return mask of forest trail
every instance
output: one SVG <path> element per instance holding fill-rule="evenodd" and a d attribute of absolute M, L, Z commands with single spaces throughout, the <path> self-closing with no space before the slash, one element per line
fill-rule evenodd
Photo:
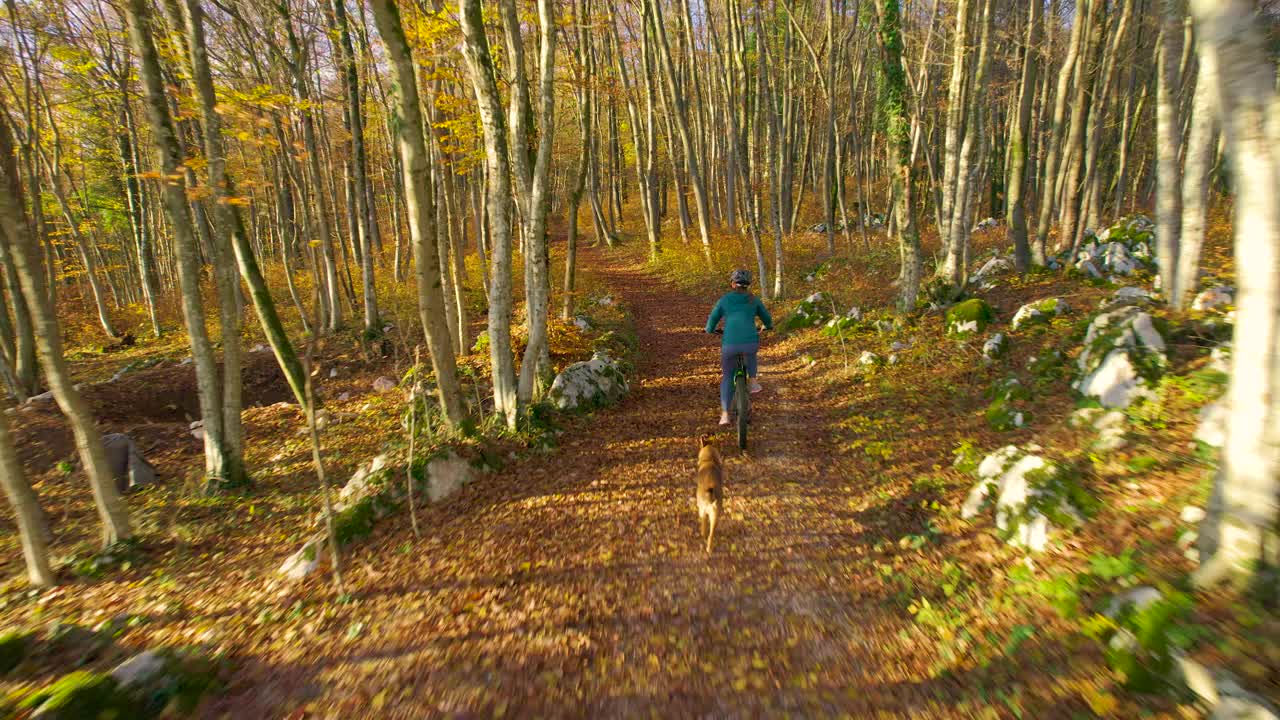
<path fill-rule="evenodd" d="M 555 451 L 519 462 L 418 516 L 425 537 L 415 542 L 406 517 L 392 523 L 348 559 L 353 629 L 342 642 L 341 627 L 281 643 L 277 656 L 247 659 L 227 694 L 211 703 L 211 715 L 268 716 L 302 708 L 308 717 L 549 716 L 753 717 L 793 713 L 807 716 L 875 712 L 947 714 L 929 699 L 941 690 L 917 669 L 928 665 L 897 638 L 907 620 L 863 584 L 888 504 L 867 499 L 869 483 L 842 470 L 831 433 L 836 408 L 809 367 L 777 340 L 767 339 L 761 357 L 762 394 L 749 452 L 740 455 L 728 431 L 719 434 L 728 469 L 726 510 L 713 555 L 704 553 L 698 534 L 692 482 L 699 434 L 716 430 L 717 339 L 701 331 L 713 298 L 690 298 L 638 267 L 590 251 L 587 260 L 633 313 L 641 349 L 629 397 L 568 431 Z"/>

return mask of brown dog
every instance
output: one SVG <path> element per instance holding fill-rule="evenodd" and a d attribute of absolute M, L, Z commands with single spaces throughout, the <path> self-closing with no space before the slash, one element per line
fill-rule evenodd
<path fill-rule="evenodd" d="M 717 524 L 723 508 L 724 469 L 721 455 L 710 434 L 701 437 L 696 478 L 696 499 L 699 518 L 700 533 L 706 533 L 706 549 L 708 553 L 712 551 L 713 539 Z"/>

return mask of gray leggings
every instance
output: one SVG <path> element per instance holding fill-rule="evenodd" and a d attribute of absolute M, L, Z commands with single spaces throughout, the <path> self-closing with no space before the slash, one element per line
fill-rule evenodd
<path fill-rule="evenodd" d="M 745 354 L 747 371 L 749 378 L 756 378 L 758 369 L 757 356 L 760 343 L 733 344 L 722 345 L 721 354 L 722 379 L 720 386 L 720 397 L 722 409 L 727 412 L 733 397 L 733 381 L 737 366 L 737 358 L 739 354 Z"/>

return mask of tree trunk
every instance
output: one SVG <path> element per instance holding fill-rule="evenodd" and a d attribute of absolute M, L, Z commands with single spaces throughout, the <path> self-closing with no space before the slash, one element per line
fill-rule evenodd
<path fill-rule="evenodd" d="M 376 231 L 375 209 L 371 204 L 364 134 L 364 121 L 360 98 L 359 78 L 344 0 L 332 0 L 333 17 L 339 40 L 342 83 L 346 96 L 351 140 L 352 168 L 355 202 L 349 209 L 356 219 L 360 255 L 365 333 L 372 337 L 380 332 L 375 286 L 374 287 L 373 238 Z"/>
<path fill-rule="evenodd" d="M 656 42 L 657 54 L 662 67 L 671 101 L 669 105 L 684 155 L 683 162 L 688 171 L 689 181 L 693 186 L 700 233 L 705 259 L 710 262 L 711 254 L 709 208 L 704 184 L 700 172 L 687 117 L 687 106 L 677 79 L 659 0 L 645 0 L 651 8 L 650 21 Z"/>
<path fill-rule="evenodd" d="M 235 480 L 234 459 L 229 457 L 223 433 L 223 406 L 214 351 L 205 326 L 205 315 L 200 293 L 200 269 L 197 242 L 193 233 L 182 170 L 185 162 L 170 115 L 146 0 L 130 0 L 127 9 L 130 37 L 139 60 L 140 74 L 146 93 L 146 102 L 161 171 L 166 179 L 162 184 L 162 193 L 175 241 L 184 315 L 191 343 L 203 424 L 207 479 Z"/>
<path fill-rule="evenodd" d="M 1188 299 L 1195 291 L 1205 230 L 1209 183 L 1216 141 L 1216 127 L 1215 108 L 1218 93 L 1215 54 L 1201 52 L 1193 104 L 1190 135 L 1187 145 L 1181 199 L 1180 250 L 1174 283 L 1168 290 L 1170 301 L 1175 310 L 1185 310 Z"/>
<path fill-rule="evenodd" d="M 1028 138 L 1031 134 L 1032 105 L 1036 83 L 1039 21 L 1042 2 L 1030 2 L 1029 18 L 1023 55 L 1024 59 L 1017 115 L 1010 128 L 1008 177 L 1006 191 L 1006 221 L 1008 240 L 1014 246 L 1015 264 L 1018 271 L 1024 273 L 1029 269 L 1031 260 L 1031 249 L 1029 244 L 1025 202 L 1023 195 L 1026 188 L 1026 177 Z"/>
<path fill-rule="evenodd" d="M 912 200 L 912 181 L 906 76 L 902 63 L 901 11 L 899 0 L 888 0 L 876 5 L 879 16 L 878 34 L 883 58 L 884 93 L 881 100 L 887 125 L 885 133 L 891 173 L 891 181 L 902 259 L 898 312 L 906 313 L 914 309 L 919 289 L 921 268 L 920 241 L 914 214 L 915 210 Z"/>
<path fill-rule="evenodd" d="M 61 331 L 45 285 L 46 277 L 41 267 L 40 250 L 30 231 L 23 202 L 23 191 L 17 168 L 12 138 L 7 123 L 0 121 L 0 240 L 7 241 L 24 295 L 31 312 L 41 364 L 54 398 L 70 424 L 81 461 L 90 483 L 103 528 L 103 547 L 132 536 L 126 507 L 118 492 L 107 462 L 100 435 L 87 404 L 74 385 L 62 351 Z M 0 115 L 8 112 L 2 95 L 0 95 Z"/>
<path fill-rule="evenodd" d="M 30 585 L 37 587 L 47 587 L 56 584 L 56 578 L 50 565 L 46 538 L 48 531 L 44 514 L 19 461 L 10 433 L 8 417 L 4 412 L 0 412 L 0 481 L 12 507 L 18 528 L 18 532 Z"/>
<path fill-rule="evenodd" d="M 434 189 L 431 184 L 421 108 L 412 57 L 395 0 L 375 0 L 373 4 L 375 19 L 396 74 L 396 108 L 401 120 L 397 124 L 411 238 L 414 246 L 419 310 L 436 379 L 438 397 L 448 423 L 453 426 L 461 422 L 466 414 L 446 317 L 438 250 L 436 244 L 439 240 L 434 220 Z"/>
<path fill-rule="evenodd" d="M 1192 0 L 1191 7 L 1197 24 L 1200 58 L 1210 57 L 1218 77 L 1217 100 L 1237 194 L 1234 219 L 1235 257 L 1248 260 L 1237 264 L 1238 294 L 1226 441 L 1206 521 L 1201 529 L 1201 550 L 1206 562 L 1192 578 L 1199 585 L 1209 585 L 1235 573 L 1253 573 L 1261 563 L 1276 563 L 1278 506 L 1280 491 L 1280 201 L 1280 125 L 1277 120 L 1280 103 L 1275 87 L 1275 69 L 1255 4 L 1246 0 Z"/>
<path fill-rule="evenodd" d="M 1182 130 L 1179 115 L 1181 84 L 1179 69 L 1182 16 L 1179 0 L 1164 0 L 1161 34 L 1158 46 L 1157 123 L 1157 172 L 1156 235 L 1160 285 L 1170 305 L 1178 303 L 1174 293 L 1180 290 L 1180 282 L 1176 275 L 1179 261 L 1181 218 L 1182 181 L 1180 160 L 1181 156 Z"/>
<path fill-rule="evenodd" d="M 1055 185 L 1060 157 L 1065 154 L 1065 146 L 1061 140 L 1062 127 L 1065 119 L 1067 97 L 1074 68 L 1076 67 L 1082 41 L 1083 29 L 1086 24 L 1084 11 L 1077 9 L 1074 20 L 1069 47 L 1060 71 L 1050 131 L 1044 151 L 1044 169 L 1039 189 L 1039 215 L 1036 236 L 1031 249 L 1032 264 L 1044 266 L 1048 261 L 1047 240 L 1056 199 Z"/>

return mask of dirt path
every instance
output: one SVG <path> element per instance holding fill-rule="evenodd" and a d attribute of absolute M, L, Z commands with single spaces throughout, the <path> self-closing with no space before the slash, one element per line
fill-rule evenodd
<path fill-rule="evenodd" d="M 904 619 L 859 580 L 869 572 L 869 549 L 879 538 L 877 508 L 867 508 L 865 479 L 845 475 L 830 443 L 836 405 L 790 347 L 768 343 L 762 354 L 763 393 L 750 454 L 740 456 L 727 432 L 720 434 L 728 461 L 727 515 L 715 554 L 701 551 L 692 496 L 697 436 L 715 429 L 717 364 L 715 340 L 701 332 L 709 302 L 687 297 L 634 267 L 599 264 L 594 268 L 627 303 L 636 320 L 642 350 L 631 396 L 569 434 L 557 451 L 522 463 L 419 515 L 429 537 L 415 541 L 406 521 L 393 524 L 357 553 L 348 572 L 356 597 L 345 642 L 341 626 L 310 637 L 283 638 L 278 656 L 248 667 L 210 711 L 243 717 L 276 716 L 301 709 L 322 717 L 547 717 L 755 717 L 769 715 L 943 714 L 930 696 L 948 693 L 911 669 L 926 666 L 897 638 Z"/>

